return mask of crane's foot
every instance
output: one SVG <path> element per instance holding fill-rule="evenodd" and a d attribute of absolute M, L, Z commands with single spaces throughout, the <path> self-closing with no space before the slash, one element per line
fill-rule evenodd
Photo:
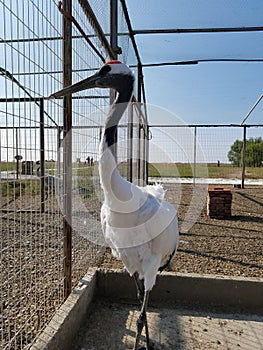
<path fill-rule="evenodd" d="M 154 350 L 154 342 L 150 341 L 149 342 L 149 343 L 147 347 L 144 346 L 139 348 L 138 350 Z"/>

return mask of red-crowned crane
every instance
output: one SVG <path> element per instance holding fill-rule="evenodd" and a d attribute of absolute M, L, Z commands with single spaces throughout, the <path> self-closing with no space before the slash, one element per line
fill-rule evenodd
<path fill-rule="evenodd" d="M 153 349 L 155 345 L 149 339 L 146 311 L 149 293 L 155 284 L 157 273 L 163 269 L 171 260 L 177 249 L 179 237 L 177 213 L 174 207 L 164 200 L 165 190 L 159 185 L 140 187 L 127 181 L 120 175 L 112 149 L 114 144 L 117 127 L 120 120 L 132 97 L 134 82 L 134 75 L 128 67 L 119 61 L 115 60 L 104 64 L 100 70 L 92 76 L 52 94 L 50 98 L 55 98 L 90 88 L 114 88 L 117 92 L 117 96 L 106 119 L 104 131 L 102 135 L 99 150 L 99 172 L 101 185 L 104 192 L 104 202 L 101 209 L 101 223 L 105 239 L 111 248 L 114 257 L 121 259 L 127 271 L 135 279 L 139 299 L 141 303 L 141 311 L 137 323 L 137 329 L 134 350 L 138 350 L 142 331 L 145 326 L 146 338 L 146 350 Z"/>

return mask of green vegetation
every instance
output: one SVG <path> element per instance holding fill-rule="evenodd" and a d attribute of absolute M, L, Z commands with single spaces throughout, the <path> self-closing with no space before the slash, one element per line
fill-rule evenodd
<path fill-rule="evenodd" d="M 194 169 L 194 165 L 189 163 L 183 164 L 185 163 L 150 163 L 148 169 L 149 176 L 152 177 L 160 176 L 165 177 L 187 177 L 191 178 L 195 175 L 197 177 L 206 177 L 208 176 L 207 169 L 207 165 L 205 164 L 196 164 L 196 166 Z"/>
<path fill-rule="evenodd" d="M 149 177 L 187 177 L 192 178 L 194 174 L 194 164 L 189 164 L 177 163 L 179 164 L 171 163 L 150 163 L 148 170 Z M 221 164 L 219 165 L 212 163 L 208 164 L 196 164 L 196 177 L 222 178 L 241 178 L 241 168 L 234 166 L 231 164 Z M 246 172 L 245 174 L 246 178 L 257 179 L 262 179 L 263 175 L 262 168 L 254 167 L 246 167 Z"/>
<path fill-rule="evenodd" d="M 251 138 L 247 140 L 246 141 L 246 150 L 245 165 L 249 167 L 262 167 L 263 165 L 263 141 L 261 137 L 257 137 L 259 138 Z M 231 147 L 228 156 L 229 161 L 235 166 L 241 166 L 242 164 L 242 155 L 243 141 L 237 140 L 236 140 Z"/>
<path fill-rule="evenodd" d="M 40 181 L 34 180 L 10 180 L 6 181 L 2 181 L 1 184 L 1 193 L 2 197 L 10 196 L 11 197 L 17 198 L 25 194 L 33 194 L 35 195 L 40 193 Z"/>
<path fill-rule="evenodd" d="M 16 171 L 16 162 L 1 162 L 1 171 Z"/>
<path fill-rule="evenodd" d="M 241 167 L 223 163 L 217 164 L 213 163 L 207 164 L 197 164 L 195 169 L 193 164 L 175 163 L 150 163 L 148 169 L 149 177 L 185 177 L 192 178 L 194 175 L 194 170 L 196 177 L 223 178 L 241 178 Z M 93 195 L 94 195 L 94 177 L 98 178 L 98 170 L 97 166 L 90 167 L 83 163 L 73 163 L 73 188 L 78 188 L 85 199 Z M 2 197 L 11 196 L 9 197 L 17 198 L 22 195 L 36 195 L 40 194 L 40 182 L 38 178 L 18 180 L 1 180 L 1 193 Z M 263 174 L 262 167 L 256 167 L 246 166 L 245 178 L 254 179 L 263 179 Z M 16 172 L 16 162 L 8 163 L 6 162 L 1 164 L 1 171 Z M 56 175 L 56 163 L 52 162 L 45 163 L 46 173 L 52 174 Z M 123 177 L 126 177 L 127 173 L 127 163 L 123 162 L 117 165 Z M 36 167 L 35 165 L 34 170 L 35 172 Z"/>

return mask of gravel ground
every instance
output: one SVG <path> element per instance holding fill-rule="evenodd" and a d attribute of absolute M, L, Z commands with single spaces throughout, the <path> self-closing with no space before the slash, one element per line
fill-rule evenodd
<path fill-rule="evenodd" d="M 240 189 L 231 187 L 233 197 L 232 202 L 232 216 L 228 219 L 212 219 L 207 216 L 206 207 L 202 199 L 206 197 L 206 188 L 200 186 L 195 194 L 191 184 L 185 184 L 179 187 L 176 185 L 165 185 L 167 191 L 166 198 L 169 202 L 174 204 L 178 209 L 180 236 L 179 248 L 177 253 L 170 266 L 171 271 L 189 273 L 211 274 L 235 276 L 254 277 L 263 277 L 263 247 L 262 243 L 263 223 L 263 187 L 253 186 L 248 186 L 244 189 Z M 109 248 L 105 254 L 101 267 L 106 268 L 121 268 L 123 264 L 112 257 Z"/>
<path fill-rule="evenodd" d="M 0 349 L 19 350 L 25 348 L 49 321 L 64 300 L 63 251 L 63 218 L 55 196 L 51 195 L 45 203 L 45 213 L 40 213 L 40 195 L 29 196 L 25 194 L 15 198 L 10 196 L 2 199 L 2 210 L 0 218 L 1 227 L 0 246 L 1 255 L 0 274 Z M 73 279 L 73 287 L 84 276 L 89 266 L 96 263 L 97 259 L 102 256 L 101 249 L 77 232 L 73 231 L 72 243 L 73 241 L 72 253 L 73 265 L 72 269 Z M 94 208 L 99 212 L 99 203 L 95 203 Z"/>
<path fill-rule="evenodd" d="M 63 236 L 62 217 L 54 197 L 47 200 L 45 213 L 26 211 L 31 208 L 39 209 L 40 200 L 36 195 L 33 199 L 26 196 L 22 196 L 14 202 L 2 202 L 1 231 L 1 261 L 0 292 L 1 296 L 0 311 L 0 349 L 4 347 L 9 341 L 9 349 L 23 349 L 41 330 L 63 300 Z M 262 243 L 263 221 L 263 186 L 248 186 L 244 189 L 231 188 L 233 194 L 232 211 L 232 216 L 229 220 L 210 219 L 206 214 L 206 188 L 198 185 L 194 188 L 191 184 L 177 185 L 167 184 L 166 189 L 166 199 L 175 205 L 178 210 L 180 229 L 180 242 L 177 254 L 170 266 L 171 271 L 251 277 L 262 277 L 263 267 L 263 252 Z M 73 232 L 73 274 L 75 283 L 85 274 L 89 266 L 97 265 L 104 268 L 122 268 L 122 263 L 112 257 L 108 248 L 102 257 L 104 250 L 89 242 L 84 236 Z M 89 208 L 93 206 L 89 215 L 93 216 L 95 220 L 99 218 L 100 203 L 91 198 L 85 198 Z"/>

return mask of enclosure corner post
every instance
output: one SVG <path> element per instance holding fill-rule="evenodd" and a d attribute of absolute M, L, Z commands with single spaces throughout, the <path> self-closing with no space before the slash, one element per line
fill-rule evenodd
<path fill-rule="evenodd" d="M 72 207 L 71 199 L 72 185 L 72 118 L 72 95 L 68 95 L 63 98 L 63 181 L 64 185 L 63 198 L 63 207 L 64 211 L 63 215 L 64 257 L 64 298 L 66 299 L 71 292 L 72 288 L 72 229 L 71 225 Z M 64 87 L 72 84 L 72 22 L 65 17 L 63 19 L 63 85 Z M 63 0 L 63 6 L 64 10 L 71 15 L 72 11 L 72 0 Z"/>

